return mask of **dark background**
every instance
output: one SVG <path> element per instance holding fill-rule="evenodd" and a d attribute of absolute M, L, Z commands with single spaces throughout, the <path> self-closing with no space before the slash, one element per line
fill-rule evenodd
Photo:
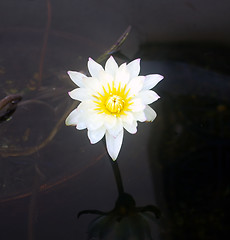
<path fill-rule="evenodd" d="M 150 222 L 153 239 L 188 239 L 211 240 L 227 237 L 229 226 L 229 216 L 228 207 L 230 192 L 229 176 L 230 146 L 230 47 L 230 2 L 226 0 L 219 1 L 181 0 L 136 1 L 106 0 L 0 0 L 0 99 L 13 93 L 24 96 L 10 120 L 0 124 L 0 240 L 21 239 L 87 239 L 87 226 L 95 216 L 89 215 L 77 219 L 77 213 L 85 209 L 112 210 L 118 194 L 110 162 L 102 142 L 95 145 L 90 144 L 85 131 L 77 131 L 71 127 L 66 127 L 63 122 L 52 140 L 41 149 L 36 150 L 36 146 L 43 142 L 73 102 L 66 93 L 75 87 L 65 72 L 69 70 L 85 71 L 88 57 L 96 59 L 113 45 L 126 29 L 131 26 L 132 30 L 119 52 L 114 54 L 118 62 L 128 61 L 137 57 L 141 58 L 141 74 L 160 73 L 166 77 L 155 89 L 162 98 L 152 105 L 158 115 L 154 122 L 140 124 L 136 136 L 126 133 L 118 161 L 125 190 L 133 196 L 138 206 L 157 205 L 163 216 L 154 223 Z M 30 154 L 22 154 L 31 148 L 35 150 Z"/>

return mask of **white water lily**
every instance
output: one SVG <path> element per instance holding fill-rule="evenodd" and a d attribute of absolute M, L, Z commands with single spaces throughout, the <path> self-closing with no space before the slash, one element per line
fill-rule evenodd
<path fill-rule="evenodd" d="M 86 76 L 80 72 L 70 71 L 68 73 L 73 82 L 79 87 L 68 93 L 73 100 L 81 101 L 77 108 L 70 113 L 66 120 L 66 125 L 74 125 L 79 130 L 88 128 L 88 136 L 92 145 L 98 142 L 105 136 L 107 149 L 110 156 L 113 160 L 116 160 L 121 148 L 124 133 L 124 129 L 133 134 L 137 132 L 137 121 L 143 122 L 146 121 L 153 121 L 156 116 L 156 112 L 148 105 L 157 100 L 159 97 L 155 92 L 151 90 L 157 83 L 163 79 L 163 76 L 157 74 L 153 74 L 145 76 L 138 76 L 140 71 L 140 59 L 136 59 L 128 64 L 125 63 L 119 66 L 117 64 L 112 55 L 107 61 L 105 65 L 105 69 L 91 58 L 88 61 L 88 67 L 91 77 Z"/>

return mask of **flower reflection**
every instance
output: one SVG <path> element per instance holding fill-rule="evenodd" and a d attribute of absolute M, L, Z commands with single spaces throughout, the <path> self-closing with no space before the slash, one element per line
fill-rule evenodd
<path fill-rule="evenodd" d="M 160 217 L 161 213 L 157 207 L 153 205 L 148 205 L 141 207 L 137 207 L 134 198 L 129 194 L 124 192 L 119 170 L 117 162 L 112 162 L 113 170 L 117 185 L 119 193 L 118 199 L 116 201 L 114 208 L 110 211 L 106 212 L 97 210 L 86 210 L 79 212 L 78 217 L 84 214 L 95 214 L 99 216 L 92 221 L 89 225 L 88 232 L 89 239 L 108 239 L 123 240 L 133 239 L 137 240 L 152 239 L 150 226 L 149 220 L 154 221 Z"/>
<path fill-rule="evenodd" d="M 137 207 L 135 201 L 131 195 L 126 193 L 122 193 L 124 194 L 120 194 L 112 211 L 106 212 L 95 210 L 86 210 L 79 213 L 78 216 L 80 216 L 83 214 L 98 214 L 99 216 L 90 223 L 88 231 L 89 239 L 96 238 L 102 239 L 106 238 L 113 239 L 127 239 L 125 240 L 132 239 L 141 240 L 148 239 L 152 239 L 151 232 L 149 224 L 149 220 L 153 220 L 160 217 L 160 212 L 158 208 L 153 205 L 149 205 L 142 207 Z"/>
<path fill-rule="evenodd" d="M 155 74 L 144 76 L 139 76 L 140 70 L 140 59 L 136 59 L 128 64 L 125 63 L 120 66 L 118 66 L 112 55 L 107 61 L 105 65 L 105 69 L 99 64 L 90 58 L 88 62 L 88 68 L 92 77 L 88 77 L 79 72 L 69 71 L 68 73 L 73 82 L 80 87 L 69 92 L 70 97 L 81 102 L 77 108 L 70 113 L 66 120 L 66 125 L 75 125 L 78 130 L 88 129 L 88 136 L 92 144 L 99 142 L 105 135 L 107 149 L 110 156 L 113 160 L 116 160 L 122 145 L 124 129 L 133 134 L 137 132 L 137 121 L 143 122 L 146 121 L 152 121 L 156 118 L 156 113 L 149 105 L 158 99 L 159 97 L 155 92 L 151 90 L 157 83 L 163 79 L 163 75 Z"/>

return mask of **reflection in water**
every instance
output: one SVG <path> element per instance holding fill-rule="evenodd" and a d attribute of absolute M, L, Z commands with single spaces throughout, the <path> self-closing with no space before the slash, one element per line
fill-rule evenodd
<path fill-rule="evenodd" d="M 129 194 L 124 191 L 123 185 L 119 170 L 117 161 L 110 160 L 113 170 L 119 194 L 114 207 L 111 211 L 106 212 L 97 210 L 84 210 L 78 213 L 78 217 L 84 214 L 95 214 L 99 216 L 93 220 L 90 224 L 88 229 L 89 239 L 95 239 L 93 238 L 104 239 L 113 239 L 122 240 L 135 239 L 137 240 L 152 239 L 151 230 L 149 223 L 149 220 L 154 221 L 160 217 L 161 213 L 157 207 L 153 205 L 148 205 L 141 207 L 137 207 L 134 198 Z"/>
<path fill-rule="evenodd" d="M 75 106 L 71 105 L 63 116 L 59 116 L 58 110 L 55 106 L 55 102 L 60 99 L 51 98 L 50 99 L 51 91 L 49 88 L 49 98 L 46 94 L 46 90 L 40 91 L 39 92 L 40 95 L 38 99 L 34 98 L 34 99 L 27 100 L 20 103 L 20 110 L 17 114 L 17 126 L 15 126 L 15 122 L 10 122 L 1 130 L 4 135 L 10 138 L 12 133 L 12 139 L 19 136 L 20 142 L 16 143 L 15 141 L 7 142 L 7 147 L 3 148 L 0 148 L 0 155 L 4 157 L 13 156 L 27 156 L 32 154 L 36 152 L 46 146 L 54 137 L 58 131 L 66 116 L 69 109 Z M 34 138 L 33 139 L 33 134 L 40 125 L 43 129 L 44 124 L 47 125 L 48 117 L 53 115 L 57 115 L 59 120 L 55 123 L 54 127 L 50 125 L 48 129 L 49 131 L 47 135 L 47 133 L 41 137 L 41 133 Z M 21 97 L 17 95 L 10 95 L 5 98 L 9 98 L 13 96 L 17 101 L 13 100 L 8 104 L 9 106 L 6 111 L 6 113 L 2 117 L 9 117 L 9 113 L 14 113 L 11 111 L 15 111 L 17 104 Z M 60 97 L 60 91 L 57 89 L 53 90 L 56 97 L 57 98 L 57 93 Z M 33 116 L 36 118 L 31 121 L 31 116 Z M 36 124 L 36 129 L 31 125 Z M 42 112 L 44 117 L 40 118 Z M 16 131 L 18 133 L 16 137 L 15 135 Z M 61 92 L 63 95 L 63 89 Z M 41 123 L 43 119 L 45 121 Z"/>

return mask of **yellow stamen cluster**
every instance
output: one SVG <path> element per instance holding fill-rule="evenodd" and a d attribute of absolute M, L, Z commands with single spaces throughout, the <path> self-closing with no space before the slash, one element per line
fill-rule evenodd
<path fill-rule="evenodd" d="M 126 89 L 126 85 L 122 88 L 120 83 L 117 88 L 114 86 L 114 82 L 112 82 L 112 85 L 108 84 L 108 88 L 106 90 L 104 86 L 103 87 L 103 92 L 102 94 L 98 92 L 96 96 L 95 94 L 94 96 L 96 100 L 94 101 L 98 107 L 94 110 L 97 110 L 99 114 L 100 113 L 104 113 L 112 115 L 118 117 L 121 115 L 125 115 L 125 112 L 130 111 L 130 110 L 129 106 L 132 104 L 130 96 L 129 98 L 127 97 L 129 92 L 130 91 Z"/>
<path fill-rule="evenodd" d="M 111 112 L 112 113 L 120 113 L 122 109 L 123 111 L 124 105 L 124 101 L 121 97 L 116 95 L 112 95 L 110 98 L 109 96 L 105 103 L 107 110 Z"/>

